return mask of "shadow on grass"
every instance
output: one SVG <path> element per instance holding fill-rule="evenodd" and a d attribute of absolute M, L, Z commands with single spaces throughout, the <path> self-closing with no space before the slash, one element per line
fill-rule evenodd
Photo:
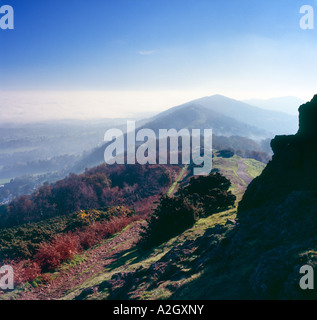
<path fill-rule="evenodd" d="M 135 247 L 117 253 L 112 256 L 108 259 L 105 261 L 110 260 L 115 260 L 109 265 L 105 264 L 105 268 L 110 272 L 123 266 L 127 264 L 129 264 L 129 266 L 132 266 L 143 261 L 145 261 L 149 259 L 154 252 L 155 250 L 155 256 L 156 256 L 164 252 L 164 248 L 163 248 L 159 250 L 157 248 L 149 249 L 145 251 L 141 250 L 139 246 L 135 244 Z"/>

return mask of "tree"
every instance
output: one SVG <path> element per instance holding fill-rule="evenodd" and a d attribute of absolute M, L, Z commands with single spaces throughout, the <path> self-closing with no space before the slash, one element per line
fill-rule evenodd
<path fill-rule="evenodd" d="M 217 171 L 216 173 L 211 173 L 207 176 L 201 176 L 197 178 L 192 178 L 187 186 L 179 190 L 179 196 L 183 198 L 187 198 L 193 205 L 202 209 L 203 209 L 203 216 L 208 216 L 215 213 L 223 211 L 230 207 L 234 206 L 236 198 L 229 189 L 231 186 L 231 182 Z"/>
<path fill-rule="evenodd" d="M 212 173 L 207 176 L 194 177 L 190 181 L 188 185 L 180 189 L 178 193 L 172 197 L 165 195 L 161 196 L 158 205 L 148 221 L 148 225 L 142 229 L 140 243 L 141 247 L 145 249 L 153 247 L 162 243 L 192 227 L 195 222 L 201 217 L 205 217 L 218 212 L 225 210 L 234 205 L 236 198 L 229 190 L 231 182 L 219 173 Z"/>
<path fill-rule="evenodd" d="M 187 229 L 193 226 L 198 216 L 196 208 L 185 199 L 181 199 L 178 197 L 170 197 L 167 195 L 162 195 L 158 205 L 149 219 L 147 227 L 143 227 L 140 244 L 145 249 L 158 245 L 181 233 Z"/>

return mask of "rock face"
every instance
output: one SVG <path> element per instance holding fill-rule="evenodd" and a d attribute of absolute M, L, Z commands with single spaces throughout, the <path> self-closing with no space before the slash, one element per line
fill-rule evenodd
<path fill-rule="evenodd" d="M 301 276 L 298 269 L 307 262 L 317 269 L 317 94 L 312 100 L 299 108 L 299 130 L 295 135 L 287 136 L 276 136 L 271 143 L 274 156 L 261 175 L 250 184 L 238 208 L 238 219 L 239 225 L 226 252 L 236 261 L 235 255 L 243 252 L 246 258 L 252 260 L 251 273 L 248 277 L 248 290 L 247 296 L 262 299 L 287 299 L 316 298 L 317 295 L 314 290 L 301 290 L 298 283 Z"/>
<path fill-rule="evenodd" d="M 287 136 L 276 136 L 271 142 L 271 147 L 274 153 L 273 159 L 267 166 L 260 177 L 253 181 L 246 192 L 244 197 L 239 206 L 239 210 L 241 219 L 245 217 L 244 211 L 261 206 L 268 201 L 276 200 L 278 203 L 289 194 L 296 191 L 304 191 L 317 189 L 316 178 L 317 180 L 317 94 L 313 99 L 299 108 L 299 130 L 295 135 Z"/>
<path fill-rule="evenodd" d="M 317 95 L 315 95 L 313 99 L 309 102 L 299 107 L 299 128 L 298 135 L 310 137 L 316 137 L 317 135 L 317 130 L 316 126 L 317 120 Z"/>

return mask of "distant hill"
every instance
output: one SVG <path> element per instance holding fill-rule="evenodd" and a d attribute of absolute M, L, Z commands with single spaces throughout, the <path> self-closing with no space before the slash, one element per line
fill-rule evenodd
<path fill-rule="evenodd" d="M 270 160 L 271 156 L 271 152 L 267 150 L 270 139 L 263 140 L 261 143 L 254 141 L 254 140 L 239 136 L 221 136 L 213 135 L 213 144 L 211 148 L 219 150 L 225 149 L 230 150 L 241 157 L 254 159 L 262 162 L 266 163 Z M 92 152 L 86 155 L 82 158 L 72 167 L 71 172 L 77 173 L 81 173 L 87 168 L 91 168 L 95 166 L 99 165 L 104 162 L 104 152 L 106 147 L 109 143 L 104 145 L 101 147 L 95 148 Z"/>
<path fill-rule="evenodd" d="M 176 110 L 184 109 L 189 106 L 196 107 L 196 108 L 201 107 L 211 110 L 240 122 L 264 131 L 270 134 L 271 137 L 277 134 L 292 134 L 296 132 L 298 128 L 298 121 L 297 117 L 282 112 L 267 110 L 236 100 L 220 95 L 214 95 L 209 97 L 204 97 L 170 109 L 156 116 L 155 119 L 171 114 Z M 245 136 L 245 134 L 237 133 L 235 134 Z M 253 136 L 246 136 L 250 138 L 257 138 Z"/>
<path fill-rule="evenodd" d="M 255 99 L 245 100 L 244 102 L 249 104 L 255 106 L 265 109 L 270 110 L 283 112 L 291 115 L 295 115 L 298 116 L 298 107 L 306 102 L 301 99 L 296 97 L 290 96 L 286 97 L 280 97 L 268 99 Z"/>
<path fill-rule="evenodd" d="M 81 300 L 284 300 L 317 300 L 316 290 L 304 290 L 300 285 L 300 280 L 308 280 L 307 273 L 303 274 L 300 267 L 308 265 L 317 270 L 317 186 L 317 139 L 317 94 L 312 100 L 299 108 L 299 130 L 295 135 L 278 135 L 270 142 L 275 155 L 265 168 L 263 163 L 233 155 L 229 150 L 220 150 L 214 154 L 214 172 L 219 172 L 232 182 L 230 189 L 237 197 L 238 209 L 232 208 L 198 220 L 192 227 L 156 247 L 143 250 L 139 247 L 138 240 L 147 224 L 141 220 L 122 225 L 100 242 L 91 245 L 69 258 L 64 258 L 58 266 L 49 273 L 42 269 L 27 283 L 11 292 L 0 292 L 0 299 L 42 300 L 46 299 Z M 114 166 L 107 169 L 113 171 L 103 179 L 97 173 L 104 170 L 102 166 L 77 177 L 71 175 L 67 182 L 82 180 L 81 189 L 78 183 L 72 183 L 74 197 L 83 202 L 82 194 L 90 194 L 91 188 L 83 188 L 83 184 L 95 186 L 95 195 L 103 197 L 108 194 L 110 200 L 119 201 L 118 191 L 125 192 L 125 198 L 134 203 L 135 194 L 149 196 L 148 192 L 160 192 L 162 181 L 169 195 L 177 194 L 177 187 L 187 184 L 187 168 L 168 173 L 161 167 L 133 166 L 132 172 L 123 166 L 119 172 Z M 49 234 L 58 234 L 57 240 L 65 242 L 54 242 L 39 248 L 49 249 L 53 258 L 57 248 L 62 252 L 70 252 L 68 244 L 71 230 L 77 230 L 73 235 L 78 242 L 90 233 L 96 234 L 96 226 L 110 228 L 109 223 L 95 219 L 86 229 L 78 229 L 76 223 L 82 215 L 71 218 L 66 224 L 62 215 L 59 219 L 42 221 L 41 225 L 34 223 L 0 231 L 0 242 L 8 255 L 19 250 L 25 257 L 30 247 L 37 248 L 38 238 L 43 239 Z M 106 190 L 113 186 L 113 193 L 99 193 L 103 181 Z M 105 211 L 111 219 L 118 213 L 118 206 L 114 211 Z M 64 184 L 60 182 L 58 186 L 62 197 L 65 193 Z M 39 201 L 34 203 L 45 209 L 47 202 Z M 62 206 L 71 202 L 63 200 L 56 203 Z M 36 269 L 29 262 L 25 264 L 31 271 Z M 43 193 L 50 200 L 55 193 Z M 23 200 L 22 209 L 32 203 Z M 35 213 L 31 205 L 30 215 Z M 146 202 L 148 197 L 141 198 Z M 90 211 L 84 214 L 89 217 Z M 171 207 L 166 212 L 170 214 Z"/>
<path fill-rule="evenodd" d="M 297 129 L 297 117 L 278 112 L 270 111 L 251 106 L 245 103 L 222 96 L 216 95 L 195 100 L 179 106 L 172 108 L 144 121 L 137 122 L 137 129 L 148 128 L 154 130 L 157 134 L 160 129 L 174 129 L 179 130 L 183 128 L 192 129 L 213 129 L 213 133 L 217 136 L 223 136 L 227 137 L 236 136 L 235 141 L 240 139 L 236 137 L 242 137 L 259 141 L 273 138 L 275 134 L 283 132 L 295 132 Z M 75 172 L 79 172 L 85 169 L 85 167 L 92 167 L 102 163 L 106 144 L 94 150 L 78 162 L 73 168 Z M 238 143 L 240 149 L 245 150 L 243 146 L 245 142 Z M 260 146 L 256 151 L 263 151 Z M 234 149 L 238 149 L 233 146 Z"/>
<path fill-rule="evenodd" d="M 264 129 L 260 129 L 252 125 L 244 123 L 228 115 L 224 115 L 222 111 L 217 111 L 211 108 L 194 103 L 190 103 L 179 108 L 174 108 L 169 111 L 171 112 L 164 112 L 151 119 L 145 124 L 142 127 L 150 128 L 156 132 L 160 129 L 169 129 L 173 128 L 179 130 L 183 128 L 192 129 L 213 129 L 213 133 L 217 135 L 231 136 L 234 135 L 258 139 L 266 138 L 272 135 L 270 132 Z"/>

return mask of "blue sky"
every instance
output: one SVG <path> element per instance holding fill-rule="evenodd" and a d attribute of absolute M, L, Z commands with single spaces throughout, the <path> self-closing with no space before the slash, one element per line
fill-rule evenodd
<path fill-rule="evenodd" d="M 0 5 L 8 4 L 13 6 L 15 13 L 15 30 L 0 30 L 0 89 L 6 102 L 6 109 L 18 107 L 23 114 L 23 102 L 31 106 L 35 98 L 43 103 L 67 104 L 69 118 L 77 104 L 81 111 L 86 106 L 79 101 L 88 101 L 98 92 L 99 105 L 91 115 L 96 116 L 117 116 L 121 113 L 164 109 L 192 98 L 220 93 L 238 99 L 261 98 L 294 95 L 306 100 L 316 93 L 317 35 L 316 30 L 301 30 L 299 26 L 300 15 L 299 10 L 302 5 L 311 4 L 317 10 L 317 2 L 312 0 L 112 0 L 0 0 Z M 118 114 L 112 111 L 117 107 L 121 110 Z M 45 101 L 49 91 L 51 101 Z"/>

